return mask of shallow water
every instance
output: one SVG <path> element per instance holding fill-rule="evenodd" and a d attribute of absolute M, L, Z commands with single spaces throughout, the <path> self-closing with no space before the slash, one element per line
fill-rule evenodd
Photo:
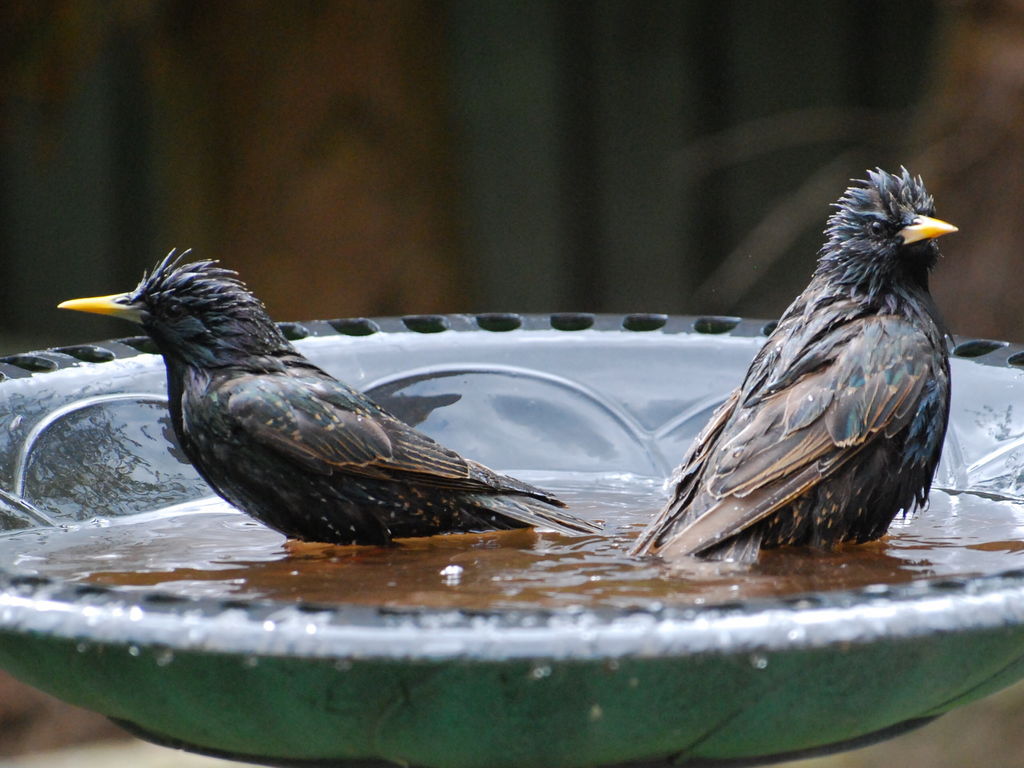
<path fill-rule="evenodd" d="M 520 473 L 524 479 L 554 491 L 579 515 L 605 521 L 605 534 L 573 537 L 550 532 L 525 530 L 411 539 L 392 547 L 345 547 L 289 541 L 215 499 L 111 521 L 97 520 L 65 528 L 24 530 L 0 537 L 0 561 L 21 573 L 194 596 L 413 607 L 421 606 L 470 609 L 555 608 L 573 605 L 620 608 L 699 604 L 907 582 L 921 578 L 969 576 L 996 572 L 1024 565 L 1024 503 L 996 496 L 933 491 L 929 509 L 909 520 L 898 519 L 884 540 L 828 552 L 799 548 L 765 551 L 754 566 L 699 562 L 672 570 L 656 559 L 635 559 L 625 554 L 634 538 L 663 503 L 662 479 L 621 476 L 540 475 Z"/>

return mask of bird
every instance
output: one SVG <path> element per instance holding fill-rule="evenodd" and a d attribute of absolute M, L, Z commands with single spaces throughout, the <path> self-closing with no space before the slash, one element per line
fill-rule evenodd
<path fill-rule="evenodd" d="M 399 538 L 541 526 L 569 534 L 594 533 L 600 526 L 565 512 L 566 505 L 550 493 L 465 458 L 404 423 L 362 393 L 331 376 L 300 353 L 271 319 L 264 305 L 241 281 L 237 273 L 211 260 L 185 261 L 190 252 L 173 250 L 129 292 L 61 302 L 58 308 L 117 316 L 140 324 L 165 359 L 168 405 L 174 432 L 186 457 L 214 491 L 238 509 L 292 539 L 339 544 L 386 545 Z"/>
<path fill-rule="evenodd" d="M 939 258 L 937 238 L 959 230 L 934 216 L 934 203 L 921 178 L 903 168 L 895 175 L 878 168 L 852 184 L 835 204 L 809 285 L 790 305 L 749 366 L 743 381 L 711 415 L 671 478 L 669 500 L 641 533 L 630 551 L 634 555 L 657 555 L 674 564 L 700 559 L 756 562 L 761 549 L 795 545 L 831 550 L 843 542 L 867 542 L 884 536 L 897 513 L 910 514 L 925 506 L 946 431 L 951 396 L 946 327 L 929 292 L 929 274 Z"/>

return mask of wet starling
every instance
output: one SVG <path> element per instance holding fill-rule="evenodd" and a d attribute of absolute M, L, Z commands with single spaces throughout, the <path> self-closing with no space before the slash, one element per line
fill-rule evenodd
<path fill-rule="evenodd" d="M 864 542 L 881 537 L 897 514 L 925 505 L 947 427 L 950 387 L 945 331 L 929 292 L 928 276 L 939 255 L 935 239 L 957 228 L 933 218 L 934 205 L 920 178 L 878 170 L 845 191 L 828 221 L 825 242 L 810 284 L 793 302 L 752 363 L 742 383 L 714 413 L 674 475 L 671 499 L 640 537 L 632 552 L 658 554 L 668 559 L 695 556 L 752 562 L 761 548 L 806 544 L 827 549 L 843 541 Z"/>
<path fill-rule="evenodd" d="M 335 543 L 384 544 L 395 538 L 458 532 L 542 526 L 566 532 L 593 532 L 599 527 L 561 511 L 565 505 L 548 493 L 464 458 L 396 419 L 366 396 L 333 378 L 299 353 L 270 319 L 263 305 L 231 272 L 210 261 L 186 263 L 173 251 L 129 293 L 63 302 L 61 308 L 120 316 L 141 324 L 163 355 L 166 364 L 169 407 L 176 436 L 195 468 L 220 496 L 268 526 L 297 539 Z"/>

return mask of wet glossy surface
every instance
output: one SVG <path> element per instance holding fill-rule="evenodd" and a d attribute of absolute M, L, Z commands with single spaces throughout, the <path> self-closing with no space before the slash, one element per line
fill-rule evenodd
<path fill-rule="evenodd" d="M 911 520 L 897 520 L 890 535 L 878 543 L 846 546 L 832 553 L 799 547 L 765 552 L 754 567 L 696 561 L 670 570 L 656 559 L 635 559 L 626 554 L 631 541 L 663 501 L 662 485 L 659 479 L 628 476 L 529 476 L 530 480 L 556 490 L 581 516 L 605 521 L 607 535 L 573 536 L 525 530 L 407 540 L 394 547 L 342 547 L 289 541 L 213 499 L 166 512 L 121 519 L 92 521 L 65 529 L 23 531 L 0 538 L 0 559 L 22 572 L 51 578 L 162 592 L 182 596 L 414 608 L 487 610 L 585 608 L 649 609 L 661 606 L 689 606 L 859 588 L 873 584 L 899 584 L 921 579 L 969 577 L 996 573 L 1024 562 L 1024 504 L 1013 500 L 971 493 L 933 492 L 929 509 Z"/>

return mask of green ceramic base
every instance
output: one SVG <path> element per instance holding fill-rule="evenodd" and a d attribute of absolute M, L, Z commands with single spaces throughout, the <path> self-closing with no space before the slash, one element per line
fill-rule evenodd
<path fill-rule="evenodd" d="M 6 632 L 0 634 L 0 665 L 25 681 L 70 702 L 124 722 L 160 741 L 256 760 L 345 764 L 377 760 L 436 768 L 503 767 L 568 768 L 636 761 L 749 759 L 828 746 L 934 716 L 1000 688 L 1024 676 L 1024 629 L 1011 628 L 982 632 L 950 633 L 867 644 L 772 652 L 652 658 L 469 660 L 318 659 L 183 651 L 148 645 L 120 645 Z"/>

